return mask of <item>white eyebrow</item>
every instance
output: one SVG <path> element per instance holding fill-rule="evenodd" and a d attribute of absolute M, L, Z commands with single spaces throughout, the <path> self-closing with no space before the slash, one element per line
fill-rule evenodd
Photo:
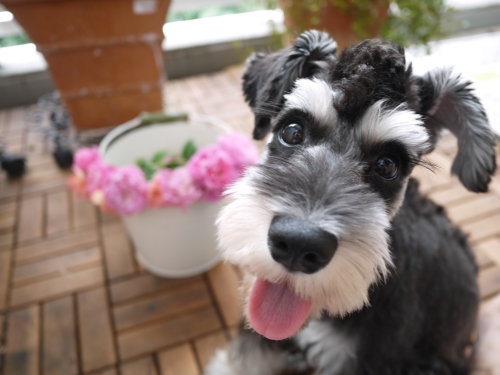
<path fill-rule="evenodd" d="M 297 80 L 290 94 L 285 95 L 285 108 L 296 109 L 309 113 L 321 124 L 328 125 L 333 125 L 337 118 L 337 114 L 333 105 L 333 101 L 336 94 L 329 85 L 328 83 L 317 78 L 311 79 L 301 79 Z"/>
<path fill-rule="evenodd" d="M 375 103 L 366 110 L 359 123 L 357 128 L 358 136 L 362 139 L 364 143 L 369 145 L 375 143 L 382 142 L 397 141 L 409 148 L 413 155 L 418 155 L 424 153 L 429 147 L 429 134 L 423 125 L 423 121 L 420 115 L 402 105 L 392 109 L 384 109 L 384 100 L 380 100 Z"/>

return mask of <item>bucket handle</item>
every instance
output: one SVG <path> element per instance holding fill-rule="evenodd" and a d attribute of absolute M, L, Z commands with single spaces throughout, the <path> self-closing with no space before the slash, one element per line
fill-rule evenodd
<path fill-rule="evenodd" d="M 185 113 L 179 113 L 177 114 L 161 112 L 154 112 L 152 113 L 144 112 L 139 116 L 117 127 L 109 132 L 102 140 L 99 146 L 99 152 L 101 155 L 105 155 L 106 151 L 111 145 L 115 141 L 122 136 L 141 127 L 164 123 L 183 122 L 190 120 L 190 119 L 196 122 L 201 122 L 218 128 L 226 133 L 230 133 L 233 131 L 229 125 L 217 118 L 208 115 L 194 114 L 189 115 Z"/>

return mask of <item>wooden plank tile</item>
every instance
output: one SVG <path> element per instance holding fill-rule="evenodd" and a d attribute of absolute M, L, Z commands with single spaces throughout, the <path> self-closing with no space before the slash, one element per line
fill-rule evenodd
<path fill-rule="evenodd" d="M 484 254 L 493 262 L 499 267 L 500 267 L 500 238 L 496 238 L 486 241 L 480 243 L 476 246 L 478 251 Z"/>
<path fill-rule="evenodd" d="M 476 370 L 472 370 L 470 373 L 470 375 L 492 375 L 491 371 L 487 370 L 478 369 Z"/>
<path fill-rule="evenodd" d="M 12 232 L 10 233 L 6 233 L 0 234 L 0 251 L 3 251 L 12 249 L 13 241 L 13 234 Z"/>
<path fill-rule="evenodd" d="M 500 292 L 500 268 L 496 266 L 480 270 L 478 277 L 478 282 L 481 294 L 481 298 L 487 298 L 492 296 Z"/>
<path fill-rule="evenodd" d="M 440 190 L 430 193 L 429 197 L 438 204 L 448 206 L 478 196 L 474 193 L 470 192 L 464 187 L 459 182 L 447 189 Z"/>
<path fill-rule="evenodd" d="M 28 166 L 32 171 L 43 169 L 41 170 L 46 170 L 53 169 L 55 165 L 55 162 L 51 154 L 47 152 L 32 158 L 28 157 Z M 28 137 L 30 137 L 30 134 L 28 134 Z"/>
<path fill-rule="evenodd" d="M 9 272 L 11 265 L 11 251 L 0 252 L 0 311 L 5 309 L 6 305 L 6 300 L 7 292 L 9 285 Z"/>
<path fill-rule="evenodd" d="M 97 221 L 97 213 L 95 207 L 89 202 L 78 198 L 73 194 L 71 194 L 72 209 L 73 215 L 73 224 L 75 228 L 83 227 L 88 226 L 95 225 Z"/>
<path fill-rule="evenodd" d="M 447 132 L 447 133 L 443 135 L 439 142 L 436 148 L 445 152 L 450 155 L 454 155 L 458 152 L 458 147 L 457 140 L 455 136 L 449 132 Z"/>
<path fill-rule="evenodd" d="M 489 186 L 489 191 L 490 191 L 495 194 L 495 195 L 500 196 L 500 168 L 497 168 L 497 175 L 494 176 Z"/>
<path fill-rule="evenodd" d="M 411 176 L 419 180 L 420 184 L 419 188 L 421 192 L 426 193 L 432 192 L 432 190 L 436 188 L 448 186 L 452 186 L 453 181 L 450 177 L 446 175 L 440 170 L 430 171 L 423 167 L 416 167 L 413 172 Z"/>
<path fill-rule="evenodd" d="M 159 359 L 161 371 L 161 375 L 200 375 L 200 371 L 196 362 L 197 361 L 191 347 L 187 344 L 181 346 L 159 353 Z"/>
<path fill-rule="evenodd" d="M 461 223 L 478 217 L 486 215 L 489 213 L 500 210 L 500 198 L 490 194 L 485 194 L 483 195 L 478 195 L 473 199 L 453 206 L 446 209 L 449 215 L 449 217 L 456 223 Z"/>
<path fill-rule="evenodd" d="M 93 372 L 92 375 L 117 375 L 117 372 L 115 368 L 112 368 L 108 369 L 96 372 Z"/>
<path fill-rule="evenodd" d="M 7 342 L 5 365 L 5 375 L 38 375 L 39 365 L 39 329 L 40 325 L 39 316 L 39 306 L 32 306 L 32 307 L 10 313 L 8 319 Z"/>
<path fill-rule="evenodd" d="M 69 207 L 68 194 L 66 190 L 47 194 L 47 214 L 46 231 L 47 235 L 51 235 L 55 233 L 67 230 L 70 228 L 69 211 Z"/>
<path fill-rule="evenodd" d="M 476 263 L 479 268 L 486 268 L 491 266 L 494 265 L 493 261 L 485 254 L 481 251 L 474 247 L 473 248 L 473 249 L 475 256 Z"/>
<path fill-rule="evenodd" d="M 452 162 L 452 157 L 449 156 L 444 154 L 438 150 L 436 150 L 436 151 L 428 155 L 426 155 L 426 159 L 433 163 L 438 171 L 444 171 L 442 172 L 449 176 L 451 172 Z"/>
<path fill-rule="evenodd" d="M 122 330 L 151 321 L 161 319 L 165 319 L 172 316 L 189 312 L 211 304 L 210 296 L 205 284 L 200 280 L 199 282 L 185 285 L 184 287 L 178 288 L 161 295 L 156 295 L 152 297 L 140 300 L 134 303 L 121 306 L 114 308 L 114 313 L 115 325 L 118 330 Z"/>
<path fill-rule="evenodd" d="M 4 328 L 3 330 L 4 325 L 4 321 L 5 317 L 4 314 L 0 314 L 0 341 L 3 340 Z"/>
<path fill-rule="evenodd" d="M 13 134 L 18 133 L 24 131 L 25 117 L 26 106 L 21 106 L 19 107 L 12 108 L 8 110 L 9 114 L 7 118 L 7 125 L 6 129 L 8 134 Z"/>
<path fill-rule="evenodd" d="M 109 279 L 113 279 L 122 276 L 133 274 L 136 270 L 132 251 L 126 230 L 121 223 L 119 224 L 107 225 L 102 227 L 104 252 L 106 259 L 106 265 Z"/>
<path fill-rule="evenodd" d="M 64 298 L 45 303 L 43 307 L 43 352 L 42 350 L 43 375 L 76 375 L 78 371 L 76 347 L 76 337 L 73 306 L 73 298 L 70 296 Z"/>
<path fill-rule="evenodd" d="M 48 153 L 48 148 L 43 140 L 44 135 L 39 132 L 33 131 L 28 131 L 26 135 L 26 149 L 28 153 L 27 163 L 29 169 L 32 169 L 34 164 L 35 165 L 39 163 L 38 159 L 46 157 Z M 54 161 L 51 157 L 50 164 L 53 165 Z"/>
<path fill-rule="evenodd" d="M 56 181 L 66 183 L 67 178 L 71 175 L 71 172 L 59 170 L 54 162 L 50 166 L 42 165 L 30 169 L 28 173 L 23 177 L 23 186 L 42 184 L 48 182 L 52 181 Z"/>
<path fill-rule="evenodd" d="M 8 122 L 8 118 L 10 114 L 7 110 L 0 110 L 0 134 L 6 134 L 7 132 Z"/>
<path fill-rule="evenodd" d="M 158 375 L 154 362 L 152 357 L 148 357 L 143 359 L 138 360 L 121 365 L 121 375 Z"/>
<path fill-rule="evenodd" d="M 102 268 L 101 266 L 74 272 L 65 275 L 52 278 L 35 283 L 21 286 L 13 288 L 11 293 L 10 304 L 11 307 L 20 306 L 29 303 L 55 298 L 103 284 Z"/>
<path fill-rule="evenodd" d="M 9 232 L 13 230 L 15 222 L 16 216 L 16 209 L 17 203 L 14 201 L 10 202 L 0 204 L 0 231 L 5 232 L 9 231 Z"/>
<path fill-rule="evenodd" d="M 7 151 L 13 153 L 20 154 L 24 153 L 25 149 L 25 138 L 23 132 L 19 132 L 16 134 L 12 134 L 5 137 L 7 140 Z"/>
<path fill-rule="evenodd" d="M 500 371 L 500 294 L 482 304 L 480 310 L 477 328 L 477 334 L 479 339 L 477 343 L 475 356 L 474 367 L 477 369 L 491 369 L 491 375 L 498 375 Z"/>
<path fill-rule="evenodd" d="M 43 222 L 43 196 L 35 196 L 37 197 L 23 199 L 21 203 L 18 233 L 18 241 L 21 242 L 23 241 L 41 238 L 43 234 L 43 230 L 42 226 Z"/>
<path fill-rule="evenodd" d="M 142 297 L 166 290 L 202 280 L 200 276 L 197 276 L 185 279 L 171 279 L 163 278 L 149 274 L 142 274 L 129 279 L 113 283 L 110 287 L 112 299 L 112 303 L 120 303 L 128 301 L 138 297 Z"/>
<path fill-rule="evenodd" d="M 13 281 L 16 285 L 22 283 L 33 282 L 40 278 L 47 277 L 63 276 L 71 272 L 79 269 L 96 267 L 101 265 L 101 258 L 99 249 L 95 247 L 93 248 L 79 250 L 35 262 L 22 265 L 15 267 L 13 274 Z"/>
<path fill-rule="evenodd" d="M 454 180 L 452 178 L 450 173 L 451 167 L 451 159 L 448 157 L 435 152 L 425 157 L 426 159 L 433 163 L 436 167 L 432 171 L 422 167 L 416 167 L 411 175 L 420 181 L 420 190 L 425 193 L 433 190 L 434 189 L 449 185 L 453 185 Z"/>
<path fill-rule="evenodd" d="M 20 184 L 19 180 L 11 180 L 6 177 L 2 172 L 2 175 L 0 175 L 0 200 L 14 200 L 17 196 L 19 192 L 20 188 Z"/>
<path fill-rule="evenodd" d="M 7 290 L 9 286 L 9 280 L 11 260 L 12 253 L 9 251 L 5 251 L 0 253 L 0 311 L 4 310 L 7 305 Z"/>
<path fill-rule="evenodd" d="M 194 342 L 197 355 L 203 369 L 208 365 L 217 351 L 226 347 L 228 342 L 225 335 L 223 331 L 218 332 L 199 339 Z"/>
<path fill-rule="evenodd" d="M 116 359 L 112 331 L 105 290 L 103 287 L 98 289 L 78 294 L 77 298 L 80 344 L 82 356 L 82 364 L 84 372 L 95 370 L 115 363 Z"/>
<path fill-rule="evenodd" d="M 59 191 L 66 188 L 67 184 L 64 178 L 58 179 L 50 179 L 47 181 L 29 184 L 23 184 L 21 188 L 21 192 L 24 197 L 38 195 L 43 193 L 47 193 L 55 191 Z"/>
<path fill-rule="evenodd" d="M 120 358 L 125 359 L 151 352 L 170 345 L 174 345 L 221 328 L 217 315 L 213 307 L 209 306 L 199 310 L 171 320 L 163 321 L 133 330 L 124 332 L 118 335 L 118 339 L 120 354 Z"/>
<path fill-rule="evenodd" d="M 120 217 L 117 215 L 106 213 L 100 210 L 98 210 L 99 221 L 102 223 L 108 224 L 115 223 L 119 223 L 120 221 Z"/>
<path fill-rule="evenodd" d="M 236 270 L 229 264 L 225 263 L 221 263 L 207 273 L 214 294 L 227 326 L 233 326 L 238 324 L 241 318 L 242 311 L 241 308 L 239 292 L 239 279 Z"/>
<path fill-rule="evenodd" d="M 241 83 L 237 84 L 239 85 L 234 85 L 234 82 L 230 79 L 228 75 L 224 73 L 216 73 L 211 76 L 210 79 L 212 82 L 216 83 L 217 87 L 222 89 L 222 92 L 230 97 L 236 92 L 234 91 L 239 91 L 241 87 Z"/>
<path fill-rule="evenodd" d="M 61 235 L 51 237 L 30 245 L 20 245 L 16 251 L 16 264 L 22 264 L 35 261 L 76 249 L 83 249 L 97 246 L 97 241 L 98 239 L 96 230 L 84 230 L 73 233 L 68 233 Z"/>
<path fill-rule="evenodd" d="M 470 234 L 470 239 L 473 241 L 478 241 L 487 237 L 495 235 L 500 233 L 500 214 L 496 214 L 496 215 L 479 220 L 469 224 L 463 225 L 462 228 L 465 232 Z"/>

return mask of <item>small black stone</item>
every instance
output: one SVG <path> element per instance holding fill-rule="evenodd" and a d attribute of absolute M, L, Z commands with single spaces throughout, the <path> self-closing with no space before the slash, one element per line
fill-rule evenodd
<path fill-rule="evenodd" d="M 72 150 L 68 148 L 64 148 L 60 147 L 61 148 L 56 148 L 53 153 L 53 156 L 57 164 L 60 169 L 68 169 L 72 167 L 73 163 L 73 154 Z"/>
<path fill-rule="evenodd" d="M 25 172 L 26 168 L 26 160 L 25 156 L 21 155 L 11 154 L 5 154 L 1 156 L 1 165 L 2 169 L 6 171 L 6 172 L 10 178 L 14 178 L 22 176 Z"/>

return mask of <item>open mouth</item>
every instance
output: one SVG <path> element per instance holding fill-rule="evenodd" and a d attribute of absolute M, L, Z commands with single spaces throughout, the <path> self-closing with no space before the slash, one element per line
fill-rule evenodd
<path fill-rule="evenodd" d="M 312 306 L 312 302 L 307 301 L 296 294 L 286 283 L 276 284 L 257 277 L 250 294 L 248 309 L 248 316 L 251 326 L 260 334 L 271 340 L 282 340 L 290 337 L 300 330 L 306 321 L 311 311 Z"/>

